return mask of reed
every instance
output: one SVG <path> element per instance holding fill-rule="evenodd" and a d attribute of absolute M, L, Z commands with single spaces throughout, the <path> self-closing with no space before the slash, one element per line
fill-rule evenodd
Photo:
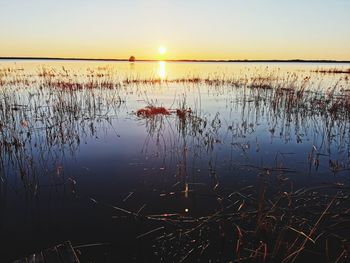
<path fill-rule="evenodd" d="M 14 175 L 20 177 L 24 190 L 31 196 L 37 196 L 40 192 L 41 176 L 49 176 L 53 185 L 72 185 L 72 192 L 76 193 L 74 178 L 65 178 L 64 156 L 69 153 L 73 158 L 85 138 L 95 138 L 101 133 L 103 124 L 114 129 L 113 122 L 121 110 L 128 102 L 128 95 L 133 94 L 144 102 L 143 108 L 133 108 L 128 116 L 145 127 L 147 136 L 143 150 L 145 154 L 153 139 L 164 161 L 163 171 L 167 172 L 166 165 L 174 169 L 176 181 L 171 189 L 164 189 L 158 196 L 178 196 L 185 199 L 205 196 L 216 204 L 215 209 L 202 211 L 200 215 L 175 211 L 153 214 L 145 212 L 143 202 L 136 211 L 113 205 L 107 205 L 114 213 L 115 219 L 126 215 L 129 219 L 145 222 L 153 228 L 138 235 L 137 239 L 151 238 L 154 253 L 164 261 L 190 262 L 196 259 L 211 259 L 212 255 L 224 255 L 233 262 L 295 262 L 314 253 L 328 258 L 330 262 L 345 261 L 348 256 L 349 235 L 348 231 L 350 211 L 348 205 L 349 185 L 337 183 L 305 188 L 295 188 L 292 175 L 296 173 L 296 169 L 284 165 L 287 159 L 293 157 L 291 152 L 282 152 L 270 158 L 275 164 L 244 163 L 232 157 L 227 162 L 242 173 L 253 174 L 257 177 L 256 184 L 238 187 L 222 185 L 217 163 L 219 148 L 226 143 L 245 160 L 249 160 L 248 154 L 254 147 L 257 153 L 260 149 L 259 142 L 246 139 L 259 129 L 259 123 L 266 120 L 271 138 L 277 137 L 303 143 L 303 135 L 311 131 L 316 135 L 307 158 L 306 174 L 312 170 L 325 169 L 333 175 L 349 170 L 350 96 L 348 80 L 343 77 L 327 89 L 316 88 L 312 77 L 289 73 L 282 76 L 275 72 L 254 72 L 250 75 L 193 77 L 174 79 L 128 77 L 121 79 L 113 68 L 101 67 L 77 73 L 63 68 L 59 70 L 42 66 L 35 74 L 27 74 L 22 69 L 4 68 L 0 70 L 0 189 L 4 188 L 8 177 Z M 227 106 L 231 111 L 240 113 L 240 121 L 225 119 L 219 111 L 211 115 L 202 108 L 201 91 L 213 97 L 224 94 L 227 98 Z M 175 98 L 171 105 L 146 99 L 153 89 L 172 88 L 181 88 L 186 91 Z M 206 186 L 205 195 L 197 189 L 199 183 L 195 181 L 198 160 L 207 161 L 207 173 L 211 183 Z M 332 159 L 330 152 L 334 149 L 344 154 L 343 160 Z M 194 93 L 192 102 L 186 92 Z M 98 200 L 92 199 L 95 204 L 104 204 Z"/>

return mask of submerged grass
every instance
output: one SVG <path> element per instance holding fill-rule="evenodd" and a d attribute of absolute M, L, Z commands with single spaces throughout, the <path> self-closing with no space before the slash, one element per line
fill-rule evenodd
<path fill-rule="evenodd" d="M 218 208 L 211 213 L 200 216 L 193 216 L 187 213 L 179 213 L 149 214 L 129 211 L 119 207 L 106 205 L 120 213 L 125 214 L 137 221 L 141 220 L 152 222 L 152 229 L 136 237 L 140 239 L 153 240 L 153 249 L 158 258 L 165 262 L 189 262 L 205 260 L 221 260 L 227 262 L 307 262 L 312 259 L 321 262 L 346 262 L 349 251 L 349 220 L 350 212 L 347 201 L 349 190 L 348 186 L 338 185 L 326 185 L 319 189 L 305 188 L 293 190 L 290 182 L 285 183 L 267 197 L 266 192 L 271 190 L 271 186 L 267 182 L 272 180 L 271 176 L 262 175 L 260 186 L 251 185 L 235 191 L 226 193 L 213 189 L 212 198 L 217 200 Z M 185 193 L 179 192 L 175 195 L 182 195 Z M 199 195 L 194 192 L 189 195 Z M 115 215 L 114 219 L 120 217 Z M 290 188 L 288 191 L 284 187 Z"/>
<path fill-rule="evenodd" d="M 327 89 L 316 87 L 311 77 L 300 77 L 296 74 L 279 75 L 274 73 L 231 76 L 219 78 L 184 78 L 171 80 L 156 78 L 143 79 L 137 78 L 119 79 L 117 74 L 110 68 L 89 69 L 85 74 L 79 74 L 63 68 L 59 70 L 42 66 L 35 75 L 26 75 L 22 69 L 5 68 L 0 70 L 0 190 L 5 184 L 9 175 L 19 175 L 27 192 L 35 197 L 40 190 L 40 176 L 51 175 L 55 183 L 72 184 L 74 193 L 76 181 L 72 178 L 62 179 L 63 167 L 63 156 L 68 152 L 73 156 L 84 137 L 96 137 L 102 125 L 112 126 L 112 120 L 117 117 L 120 109 L 127 101 L 128 94 L 132 92 L 141 94 L 140 86 L 149 87 L 179 85 L 198 88 L 198 96 L 195 105 L 189 105 L 186 93 L 179 97 L 176 107 L 167 107 L 152 103 L 142 109 L 134 109 L 135 118 L 145 126 L 148 136 L 145 149 L 151 138 L 156 138 L 156 144 L 162 147 L 164 158 L 169 151 L 173 154 L 176 171 L 176 182 L 169 191 L 163 189 L 159 196 L 174 196 L 183 199 L 204 197 L 215 202 L 215 208 L 202 211 L 199 215 L 188 212 L 168 211 L 158 214 L 147 213 L 146 204 L 142 203 L 135 211 L 120 206 L 106 205 L 117 212 L 113 217 L 125 216 L 136 221 L 146 222 L 152 228 L 136 236 L 138 240 L 151 239 L 152 249 L 157 258 L 164 262 L 192 262 L 196 260 L 208 260 L 239 262 L 299 262 L 313 257 L 325 262 L 347 262 L 350 253 L 349 224 L 349 185 L 337 183 L 296 189 L 290 174 L 297 171 L 283 165 L 280 159 L 284 160 L 293 153 L 282 152 L 275 158 L 276 166 L 238 163 L 241 172 L 248 171 L 257 175 L 257 184 L 238 187 L 222 185 L 217 168 L 216 146 L 221 145 L 224 140 L 221 130 L 226 128 L 225 137 L 232 137 L 231 146 L 244 155 L 253 145 L 244 139 L 257 129 L 261 116 L 266 116 L 269 122 L 271 137 L 278 136 L 288 141 L 294 135 L 298 143 L 302 143 L 304 134 L 311 125 L 316 138 L 308 158 L 309 169 L 325 164 L 321 158 L 328 158 L 329 174 L 349 170 L 349 161 L 331 159 L 331 145 L 336 144 L 337 150 L 347 153 L 349 159 L 350 96 L 348 79 L 343 78 Z M 241 122 L 237 123 L 222 119 L 219 111 L 213 116 L 202 111 L 200 90 L 204 87 L 214 94 L 227 94 L 230 110 L 242 113 Z M 208 157 L 208 175 L 211 181 L 204 193 L 198 190 L 196 182 L 189 181 L 191 175 L 195 176 L 196 158 L 200 159 L 204 151 Z M 165 139 L 164 130 L 170 132 L 169 141 Z M 95 204 L 101 204 L 99 200 L 91 199 Z M 131 193 L 122 202 L 130 200 Z M 256 141 L 256 152 L 260 146 Z"/>

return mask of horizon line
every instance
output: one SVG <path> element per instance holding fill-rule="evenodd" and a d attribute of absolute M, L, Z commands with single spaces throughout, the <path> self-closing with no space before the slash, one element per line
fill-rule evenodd
<path fill-rule="evenodd" d="M 112 61 L 119 62 L 117 61 L 124 62 L 158 62 L 162 61 L 169 62 L 264 62 L 268 63 L 275 62 L 289 62 L 312 63 L 316 63 L 314 62 L 323 63 L 350 63 L 350 60 L 342 60 L 320 59 L 135 59 L 135 61 L 129 61 L 129 59 L 121 58 L 84 58 L 62 57 L 17 57 L 7 56 L 5 57 L 0 57 L 0 60 L 5 60 L 9 59 L 18 60 L 65 60 L 70 61 L 68 60 L 75 61 L 109 61 L 114 62 Z"/>

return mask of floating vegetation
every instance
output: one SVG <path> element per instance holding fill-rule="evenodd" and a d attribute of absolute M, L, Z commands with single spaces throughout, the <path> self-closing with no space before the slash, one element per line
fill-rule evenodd
<path fill-rule="evenodd" d="M 170 111 L 164 108 L 165 107 L 160 107 L 148 106 L 147 107 L 137 110 L 137 116 L 142 117 L 151 117 L 157 115 L 170 115 Z"/>
<path fill-rule="evenodd" d="M 332 262 L 345 262 L 348 256 L 347 251 L 349 245 L 348 234 L 349 223 L 347 219 L 350 214 L 347 201 L 349 188 L 340 184 L 326 185 L 312 188 L 303 188 L 292 190 L 292 182 L 284 179 L 279 186 L 271 192 L 272 171 L 270 174 L 263 172 L 258 185 L 249 185 L 230 193 L 230 192 L 213 189 L 212 198 L 216 199 L 218 206 L 212 213 L 194 217 L 186 211 L 181 213 L 146 214 L 142 212 L 132 212 L 119 207 L 105 205 L 116 211 L 114 218 L 121 218 L 124 213 L 132 220 L 142 220 L 152 222 L 153 229 L 139 235 L 137 239 L 154 240 L 153 252 L 165 262 L 174 262 L 204 260 L 210 258 L 214 260 L 225 258 L 234 262 L 296 262 L 305 261 L 312 257 L 321 258 L 325 256 Z M 180 191 L 174 195 L 184 195 Z M 98 206 L 99 202 L 93 199 Z M 278 177 L 282 177 L 281 173 Z"/>

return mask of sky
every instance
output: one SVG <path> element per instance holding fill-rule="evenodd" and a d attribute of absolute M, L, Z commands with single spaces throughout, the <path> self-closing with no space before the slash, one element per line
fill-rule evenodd
<path fill-rule="evenodd" d="M 350 0 L 144 0 L 0 0 L 0 56 L 61 57 L 88 58 L 127 58 L 132 55 L 139 59 L 319 59 L 350 60 Z M 160 46 L 166 47 L 166 53 L 162 55 L 158 52 Z"/>

